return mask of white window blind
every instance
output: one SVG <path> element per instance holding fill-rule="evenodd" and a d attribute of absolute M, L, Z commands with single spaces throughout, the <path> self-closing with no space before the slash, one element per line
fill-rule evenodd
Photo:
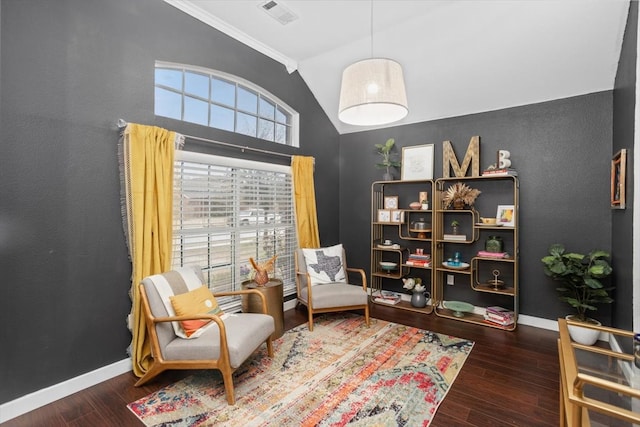
<path fill-rule="evenodd" d="M 283 281 L 285 295 L 295 293 L 294 254 L 297 244 L 293 205 L 291 167 L 181 151 L 176 153 L 174 180 L 174 267 L 195 264 L 201 266 L 210 289 L 215 292 L 241 289 L 242 282 L 249 280 L 253 271 L 249 258 L 261 263 L 276 255 L 275 272 L 270 275 Z M 240 308 L 240 300 L 227 298 L 220 301 L 223 308 L 227 310 Z"/>

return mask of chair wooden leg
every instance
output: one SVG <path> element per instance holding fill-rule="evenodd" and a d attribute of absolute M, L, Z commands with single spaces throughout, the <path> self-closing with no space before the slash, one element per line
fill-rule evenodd
<path fill-rule="evenodd" d="M 370 325 L 369 308 L 368 303 L 367 306 L 365 308 L 365 321 L 368 328 Z"/>
<path fill-rule="evenodd" d="M 266 344 L 267 342 L 267 348 L 269 357 L 273 357 L 274 355 L 273 344 L 271 336 L 267 339 Z"/>
<path fill-rule="evenodd" d="M 227 401 L 229 405 L 235 405 L 235 400 L 234 387 L 232 373 L 231 369 L 221 369 L 220 371 L 223 377 L 223 379 Z"/>
<path fill-rule="evenodd" d="M 133 385 L 136 387 L 138 387 L 146 383 L 157 376 L 165 370 L 163 366 L 155 363 L 153 363 L 146 373 Z"/>
<path fill-rule="evenodd" d="M 308 306 L 307 305 L 308 317 L 309 332 L 313 331 L 313 313 L 312 309 Z"/>

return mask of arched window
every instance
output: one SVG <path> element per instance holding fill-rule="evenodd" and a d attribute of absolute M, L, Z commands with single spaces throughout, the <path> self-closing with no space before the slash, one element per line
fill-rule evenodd
<path fill-rule="evenodd" d="M 270 93 L 254 84 L 238 77 L 218 71 L 200 67 L 156 61 L 155 70 L 155 114 L 161 116 L 198 124 L 254 137 L 290 146 L 298 146 L 298 130 L 299 114 Z"/>

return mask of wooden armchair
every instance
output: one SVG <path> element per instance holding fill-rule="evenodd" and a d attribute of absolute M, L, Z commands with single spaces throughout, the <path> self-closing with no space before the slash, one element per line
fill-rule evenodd
<path fill-rule="evenodd" d="M 256 290 L 246 290 L 213 294 L 216 297 L 256 293 L 262 299 L 263 313 L 232 313 L 221 317 L 214 314 L 203 314 L 176 316 L 170 315 L 166 304 L 167 290 L 175 290 L 174 295 L 182 294 L 196 287 L 201 287 L 204 282 L 201 269 L 196 266 L 180 268 L 170 272 L 147 277 L 140 283 L 140 293 L 143 312 L 150 340 L 153 360 L 147 372 L 136 382 L 135 386 L 141 386 L 164 371 L 170 369 L 218 369 L 222 375 L 228 404 L 235 405 L 234 388 L 232 374 L 261 344 L 266 343 L 269 357 L 274 356 L 271 335 L 275 331 L 274 318 L 267 314 L 267 305 L 263 294 Z M 198 337 L 186 339 L 178 335 L 175 328 L 184 320 L 208 319 L 213 323 L 204 326 Z"/>
<path fill-rule="evenodd" d="M 346 264 L 346 253 L 340 244 L 331 248 L 305 249 L 298 249 L 295 254 L 296 283 L 297 291 L 297 302 L 307 306 L 309 330 L 313 332 L 313 314 L 322 313 L 364 309 L 365 323 L 370 326 L 367 286 L 366 276 L 363 269 L 348 268 Z M 332 276 L 322 283 L 315 282 L 310 273 L 305 256 L 305 250 L 308 257 L 310 252 L 324 251 L 320 256 L 331 259 L 328 263 L 333 263 L 331 268 L 337 271 L 342 267 L 344 274 L 344 280 L 331 281 L 336 278 Z M 334 255 L 336 249 L 342 258 L 335 261 L 336 256 L 325 257 L 324 253 L 333 250 Z M 349 283 L 349 273 L 358 278 L 359 285 Z"/>

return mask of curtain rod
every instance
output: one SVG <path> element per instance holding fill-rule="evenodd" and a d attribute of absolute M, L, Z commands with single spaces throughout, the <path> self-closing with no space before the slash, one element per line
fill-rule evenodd
<path fill-rule="evenodd" d="M 241 150 L 241 152 L 250 151 L 271 155 L 285 157 L 290 159 L 294 156 L 292 155 L 262 149 L 245 146 L 241 146 L 234 144 L 228 143 L 200 137 L 181 134 L 186 138 L 208 143 L 220 145 Z M 122 119 L 118 119 L 117 124 L 119 128 L 123 128 L 127 126 L 128 122 Z"/>

